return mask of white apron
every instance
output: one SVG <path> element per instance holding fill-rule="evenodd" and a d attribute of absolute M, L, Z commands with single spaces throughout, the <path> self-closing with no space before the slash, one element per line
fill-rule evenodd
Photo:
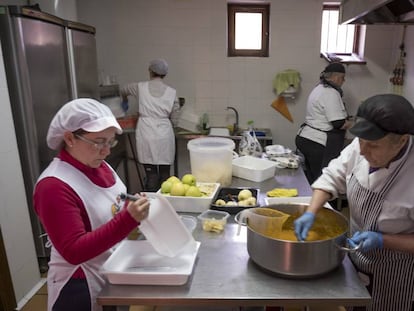
<path fill-rule="evenodd" d="M 376 249 L 366 253 L 358 252 L 348 254 L 359 272 L 372 275 L 371 281 L 372 291 L 372 298 L 371 303 L 367 308 L 368 311 L 411 311 L 412 302 L 412 298 L 414 291 L 414 255 L 408 253 L 396 251 L 388 249 Z M 356 177 L 352 174 L 347 186 L 347 194 L 350 206 L 352 206 L 351 223 L 351 236 L 357 231 L 378 231 L 377 226 L 377 220 L 381 211 L 385 196 L 395 180 L 398 174 L 402 170 L 406 160 L 403 160 L 385 182 L 382 188 L 379 192 L 374 192 L 363 187 L 358 181 Z"/>
<path fill-rule="evenodd" d="M 54 177 L 59 179 L 66 183 L 76 192 L 83 202 L 93 230 L 111 220 L 113 216 L 111 207 L 115 204 L 120 205 L 117 201 L 117 196 L 122 192 L 126 192 L 126 187 L 115 173 L 116 182 L 111 188 L 103 188 L 98 186 L 93 183 L 81 172 L 69 164 L 57 158 L 55 158 L 40 176 L 37 182 L 46 177 Z M 108 250 L 92 259 L 79 265 L 72 265 L 65 260 L 52 245 L 47 279 L 48 287 L 48 311 L 51 311 L 62 289 L 76 270 L 80 267 L 85 273 L 91 297 L 91 301 L 92 311 L 103 310 L 96 302 L 96 298 L 105 283 L 105 279 L 98 271 L 112 252 L 112 250 Z"/>
<path fill-rule="evenodd" d="M 148 81 L 138 83 L 139 93 L 139 118 L 136 129 L 136 142 L 138 159 L 140 163 L 160 165 L 170 165 L 174 162 L 175 150 L 175 137 L 171 121 L 169 118 L 173 108 L 174 101 L 176 97 L 176 91 L 172 88 L 167 86 L 164 94 L 160 97 L 154 97 L 150 94 L 148 86 Z"/>

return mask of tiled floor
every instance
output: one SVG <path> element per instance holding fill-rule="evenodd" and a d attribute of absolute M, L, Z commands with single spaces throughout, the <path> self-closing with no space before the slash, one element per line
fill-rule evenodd
<path fill-rule="evenodd" d="M 36 311 L 47 310 L 47 289 L 46 282 L 41 288 L 26 304 L 21 310 L 22 311 Z"/>

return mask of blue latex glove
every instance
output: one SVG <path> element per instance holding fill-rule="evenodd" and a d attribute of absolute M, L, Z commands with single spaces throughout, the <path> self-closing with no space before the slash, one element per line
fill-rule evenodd
<path fill-rule="evenodd" d="M 351 247 L 355 247 L 359 244 L 362 243 L 362 245 L 360 249 L 360 251 L 365 252 L 367 252 L 373 249 L 378 248 L 383 248 L 383 238 L 382 234 L 378 232 L 368 231 L 361 232 L 357 231 L 348 241 Z"/>
<path fill-rule="evenodd" d="M 128 112 L 126 111 L 130 108 L 129 107 L 128 101 L 122 101 L 121 104 L 121 106 L 124 112 Z"/>
<path fill-rule="evenodd" d="M 306 238 L 308 234 L 309 229 L 311 228 L 315 220 L 315 214 L 310 212 L 305 212 L 304 214 L 294 221 L 295 231 L 296 236 L 299 242 L 300 241 L 304 241 Z"/>

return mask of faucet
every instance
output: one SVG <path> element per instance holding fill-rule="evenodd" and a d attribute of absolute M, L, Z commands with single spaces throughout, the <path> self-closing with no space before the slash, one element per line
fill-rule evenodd
<path fill-rule="evenodd" d="M 228 110 L 233 110 L 235 114 L 236 118 L 236 121 L 233 126 L 233 133 L 235 134 L 237 131 L 239 127 L 239 116 L 238 111 L 233 107 L 229 106 L 225 109 Z"/>

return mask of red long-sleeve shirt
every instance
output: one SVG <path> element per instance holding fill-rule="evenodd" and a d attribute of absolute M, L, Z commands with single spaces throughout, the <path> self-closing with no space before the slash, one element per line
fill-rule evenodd
<path fill-rule="evenodd" d="M 80 198 L 69 185 L 54 177 L 48 177 L 41 180 L 37 185 L 34 192 L 34 208 L 40 219 L 53 245 L 60 254 L 70 263 L 76 265 L 84 262 L 95 257 L 116 244 L 126 237 L 138 224 L 130 215 L 124 207 L 112 220 L 91 232 L 91 225 L 85 208 Z M 95 184 L 101 187 L 107 188 L 113 185 L 115 181 L 112 170 L 104 163 L 98 168 L 91 168 L 81 163 L 75 159 L 63 149 L 58 156 L 61 160 L 70 164 L 83 173 Z M 82 269 L 78 269 L 72 277 L 85 277 Z"/>

